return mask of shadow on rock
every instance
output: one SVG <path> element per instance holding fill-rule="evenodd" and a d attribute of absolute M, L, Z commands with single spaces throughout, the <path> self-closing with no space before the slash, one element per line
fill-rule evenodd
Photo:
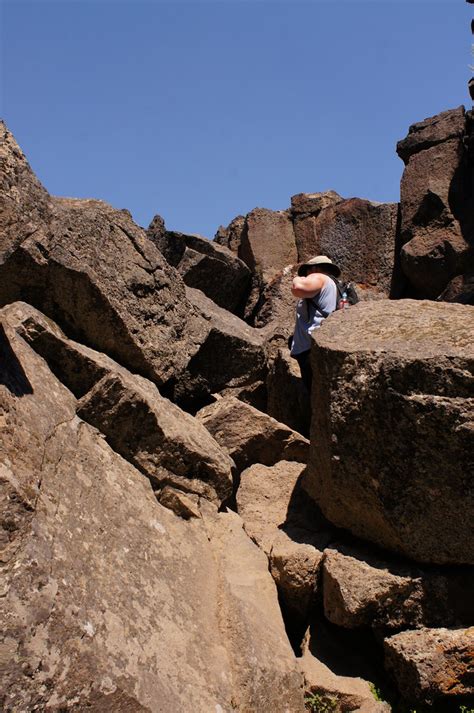
<path fill-rule="evenodd" d="M 0 384 L 5 385 L 14 396 L 23 396 L 34 392 L 26 374 L 11 347 L 9 341 L 2 325 L 0 323 Z"/>

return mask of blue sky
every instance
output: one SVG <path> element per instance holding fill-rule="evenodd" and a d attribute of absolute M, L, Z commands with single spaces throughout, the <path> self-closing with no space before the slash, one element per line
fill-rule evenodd
<path fill-rule="evenodd" d="M 197 232 L 212 238 L 218 226 L 257 206 L 285 209 L 294 193 L 334 189 L 346 197 L 355 195 L 381 201 L 398 201 L 402 163 L 395 154 L 395 142 L 406 135 L 409 125 L 446 109 L 468 103 L 467 84 L 469 76 L 472 7 L 462 0 L 279 0 L 193 0 L 99 0 L 93 1 L 1 0 L 1 115 L 6 120 L 40 179 L 52 194 L 105 199 L 117 207 L 130 209 L 136 221 L 146 227 L 155 213 L 161 213 L 169 229 Z"/>

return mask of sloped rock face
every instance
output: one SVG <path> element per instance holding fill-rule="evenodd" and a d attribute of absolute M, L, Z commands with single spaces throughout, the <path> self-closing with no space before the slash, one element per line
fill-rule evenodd
<path fill-rule="evenodd" d="M 233 313 L 242 315 L 250 287 L 251 273 L 247 266 L 227 248 L 197 235 L 191 235 L 168 231 L 163 231 L 156 216 L 150 225 L 147 233 L 163 254 L 171 265 L 177 268 L 187 286 L 201 290 L 218 305 Z"/>
<path fill-rule="evenodd" d="M 399 688 L 407 699 L 425 702 L 431 704 L 461 695 L 466 697 L 466 702 L 471 701 L 474 694 L 474 627 L 469 629 L 448 629 L 444 628 L 402 632 L 386 639 L 384 645 L 387 666 L 394 676 Z"/>
<path fill-rule="evenodd" d="M 205 428 L 189 415 L 161 396 L 153 383 L 137 375 L 132 375 L 107 356 L 66 338 L 57 325 L 29 305 L 22 303 L 15 303 L 4 308 L 0 312 L 23 338 L 45 359 L 60 381 L 80 399 L 76 410 L 83 420 L 98 428 L 107 438 L 112 448 L 149 477 L 156 489 L 169 483 L 187 491 L 194 492 L 220 504 L 231 495 L 232 489 L 234 463 L 218 446 Z"/>
<path fill-rule="evenodd" d="M 48 221 L 50 217 L 49 195 L 30 169 L 29 165 L 24 155 L 4 123 L 0 121 L 0 260 L 4 261 L 8 256 L 21 242 L 34 233 Z"/>
<path fill-rule="evenodd" d="M 2 501 L 1 532 L 3 573 L 0 612 L 6 667 L 2 673 L 2 709 L 6 711 L 56 709 L 146 711 L 188 710 L 216 710 L 265 711 L 269 701 L 278 711 L 303 711 L 302 682 L 285 635 L 274 586 L 262 553 L 250 542 L 232 516 L 218 515 L 209 503 L 201 518 L 185 522 L 157 503 L 147 479 L 109 447 L 97 431 L 75 416 L 76 399 L 52 374 L 46 364 L 17 334 L 4 314 L 0 338 L 0 405 L 3 420 L 1 472 Z"/>
<path fill-rule="evenodd" d="M 330 317 L 316 335 L 313 356 L 314 388 L 312 399 L 317 406 L 313 413 L 311 454 L 307 487 L 329 520 L 363 538 L 421 562 L 474 564 L 473 540 L 474 500 L 472 494 L 473 454 L 473 360 L 472 329 L 474 310 L 467 306 L 404 300 L 362 304 Z"/>
<path fill-rule="evenodd" d="M 8 210 L 2 215 L 3 249 L 0 259 L 0 306 L 18 300 L 27 301 L 55 320 L 71 337 L 108 354 L 127 367 L 161 384 L 182 371 L 206 335 L 206 326 L 186 299 L 184 284 L 139 227 L 135 225 L 127 211 L 118 211 L 99 200 L 48 199 L 9 133 L 2 147 L 4 154 L 0 184 L 8 189 L 2 199 Z M 38 195 L 38 206 L 36 210 L 32 207 Z"/>
<path fill-rule="evenodd" d="M 442 299 L 473 303 L 472 289 L 461 284 L 454 289 L 447 288 L 455 277 L 470 275 L 474 272 L 474 229 L 473 216 L 474 157 L 472 146 L 472 117 L 466 115 L 463 106 L 411 126 L 407 137 L 397 145 L 397 152 L 406 165 L 401 184 L 401 265 L 416 297 L 434 299 L 442 295 Z"/>
<path fill-rule="evenodd" d="M 235 462 L 240 471 L 255 462 L 267 465 L 273 465 L 280 460 L 292 460 L 300 462 L 306 462 L 310 443 L 306 438 L 249 405 L 231 396 L 227 396 L 205 407 L 197 413 L 198 420 L 206 427 L 216 440 L 228 453 Z"/>
<path fill-rule="evenodd" d="M 261 334 L 236 316 L 218 306 L 201 291 L 191 288 L 186 288 L 186 296 L 207 327 L 207 334 L 183 373 L 177 379 L 171 380 L 166 386 L 164 393 L 186 409 L 195 410 L 211 400 L 211 395 L 227 388 L 248 387 L 265 379 L 267 371 L 267 360 L 264 339 Z"/>

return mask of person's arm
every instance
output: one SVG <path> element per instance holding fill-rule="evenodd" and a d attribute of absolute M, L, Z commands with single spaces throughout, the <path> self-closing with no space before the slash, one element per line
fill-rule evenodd
<path fill-rule="evenodd" d="M 312 273 L 305 277 L 296 276 L 293 280 L 292 291 L 293 296 L 300 299 L 303 298 L 312 298 L 318 294 L 324 285 L 326 278 L 324 274 L 320 273 Z"/>

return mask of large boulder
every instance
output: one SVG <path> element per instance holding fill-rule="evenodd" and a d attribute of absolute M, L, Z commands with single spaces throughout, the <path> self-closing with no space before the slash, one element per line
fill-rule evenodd
<path fill-rule="evenodd" d="M 80 399 L 77 411 L 81 418 L 101 431 L 115 451 L 124 457 L 150 478 L 155 489 L 169 484 L 202 495 L 219 504 L 230 496 L 232 489 L 234 463 L 221 449 L 203 426 L 177 406 L 161 396 L 153 383 L 137 375 L 133 375 L 105 355 L 68 339 L 52 321 L 25 303 L 15 303 L 4 308 L 0 312 L 23 338 L 44 358 L 60 381 Z"/>
<path fill-rule="evenodd" d="M 193 411 L 212 400 L 211 395 L 227 388 L 236 388 L 247 387 L 265 379 L 267 371 L 267 362 L 265 345 L 263 335 L 236 316 L 217 305 L 200 290 L 186 287 L 186 296 L 207 327 L 207 336 L 200 344 L 195 355 L 189 362 L 184 373 L 169 383 L 163 392 L 185 408 Z"/>
<path fill-rule="evenodd" d="M 306 486 L 329 520 L 363 538 L 422 562 L 446 564 L 474 564 L 473 536 L 474 510 L 473 483 L 473 374 L 474 352 L 472 337 L 474 308 L 469 306 L 402 300 L 363 303 L 330 317 L 316 334 L 313 352 L 313 411 L 310 459 Z"/>
<path fill-rule="evenodd" d="M 215 237 L 215 241 L 232 249 L 238 256 L 250 269 L 252 273 L 252 280 L 251 291 L 246 305 L 244 314 L 245 318 L 254 323 L 261 306 L 261 302 L 267 302 L 268 298 L 262 296 L 263 291 L 278 277 L 283 269 L 297 262 L 297 253 L 291 216 L 289 211 L 274 211 L 263 208 L 256 208 L 244 217 L 239 216 L 226 228 L 220 227 Z M 257 327 L 267 322 L 260 319 Z"/>
<path fill-rule="evenodd" d="M 453 279 L 474 268 L 474 232 L 472 191 L 474 183 L 474 157 L 470 138 L 471 124 L 467 122 L 464 107 L 460 107 L 425 120 L 410 127 L 408 136 L 398 144 L 397 150 L 405 165 L 401 186 L 401 266 L 410 283 L 415 296 L 433 299 L 441 295 Z"/>
<path fill-rule="evenodd" d="M 353 629 L 361 627 L 382 627 L 388 629 L 418 628 L 429 626 L 449 626 L 463 624 L 474 624 L 474 568 L 421 568 L 411 563 L 391 559 L 359 547 L 337 545 L 326 549 L 322 566 L 324 609 L 326 618 L 336 625 Z"/>
<path fill-rule="evenodd" d="M 7 133 L 0 177 L 1 199 L 6 208 L 1 217 L 3 234 L 0 258 L 0 306 L 18 300 L 27 301 L 56 321 L 73 338 L 106 353 L 128 368 L 162 384 L 182 371 L 207 334 L 207 326 L 186 299 L 184 284 L 178 274 L 169 266 L 143 230 L 134 223 L 128 211 L 117 210 L 102 201 L 49 198 L 41 188 L 11 135 Z M 38 209 L 32 208 L 37 195 Z"/>
<path fill-rule="evenodd" d="M 399 689 L 404 698 L 413 702 L 423 702 L 433 706 L 434 711 L 437 703 L 458 698 L 460 703 L 472 701 L 474 694 L 474 627 L 469 629 L 424 629 L 417 631 L 405 631 L 387 638 L 384 643 L 385 653 L 385 665 L 395 679 Z"/>
<path fill-rule="evenodd" d="M 153 384 L 142 378 L 124 373 L 113 372 L 103 377 L 81 400 L 78 409 L 78 415 L 103 433 L 114 450 L 119 453 L 150 478 L 155 489 L 171 484 L 188 492 L 194 492 L 220 504 L 231 496 L 233 483 L 232 474 L 234 463 L 199 422 L 177 406 L 161 396 Z"/>
<path fill-rule="evenodd" d="M 226 396 L 200 410 L 196 417 L 209 431 L 222 448 L 226 450 L 235 462 L 240 472 L 253 463 L 272 465 L 281 460 L 290 460 L 302 463 L 306 462 L 309 450 L 309 441 L 300 434 L 262 412 L 232 396 Z"/>
<path fill-rule="evenodd" d="M 398 205 L 391 203 L 377 203 L 356 198 L 345 200 L 336 200 L 322 210 L 312 214 L 295 215 L 294 228 L 299 260 L 304 261 L 317 254 L 329 255 L 334 262 L 341 268 L 344 279 L 357 283 L 361 298 L 380 297 L 387 296 L 390 292 L 394 261 L 398 211 Z"/>
<path fill-rule="evenodd" d="M 3 314 L 0 333 L 1 489 L 2 596 L 0 602 L 3 660 L 0 705 L 4 711 L 70 710 L 154 712 L 177 710 L 212 711 L 267 711 L 269 702 L 275 710 L 303 712 L 302 681 L 283 626 L 275 588 L 262 553 L 247 537 L 233 515 L 219 514 L 208 503 L 202 517 L 186 522 L 158 504 L 147 479 L 111 449 L 100 434 L 76 416 L 76 399 L 49 370 L 46 362 L 30 348 Z"/>
<path fill-rule="evenodd" d="M 237 257 L 230 249 L 200 236 L 169 231 L 160 232 L 156 216 L 149 227 L 148 236 L 155 242 L 170 264 L 177 268 L 185 283 L 190 287 L 199 289 L 217 304 L 233 313 L 243 314 L 243 312 L 251 281 L 251 272 L 244 262 Z"/>

